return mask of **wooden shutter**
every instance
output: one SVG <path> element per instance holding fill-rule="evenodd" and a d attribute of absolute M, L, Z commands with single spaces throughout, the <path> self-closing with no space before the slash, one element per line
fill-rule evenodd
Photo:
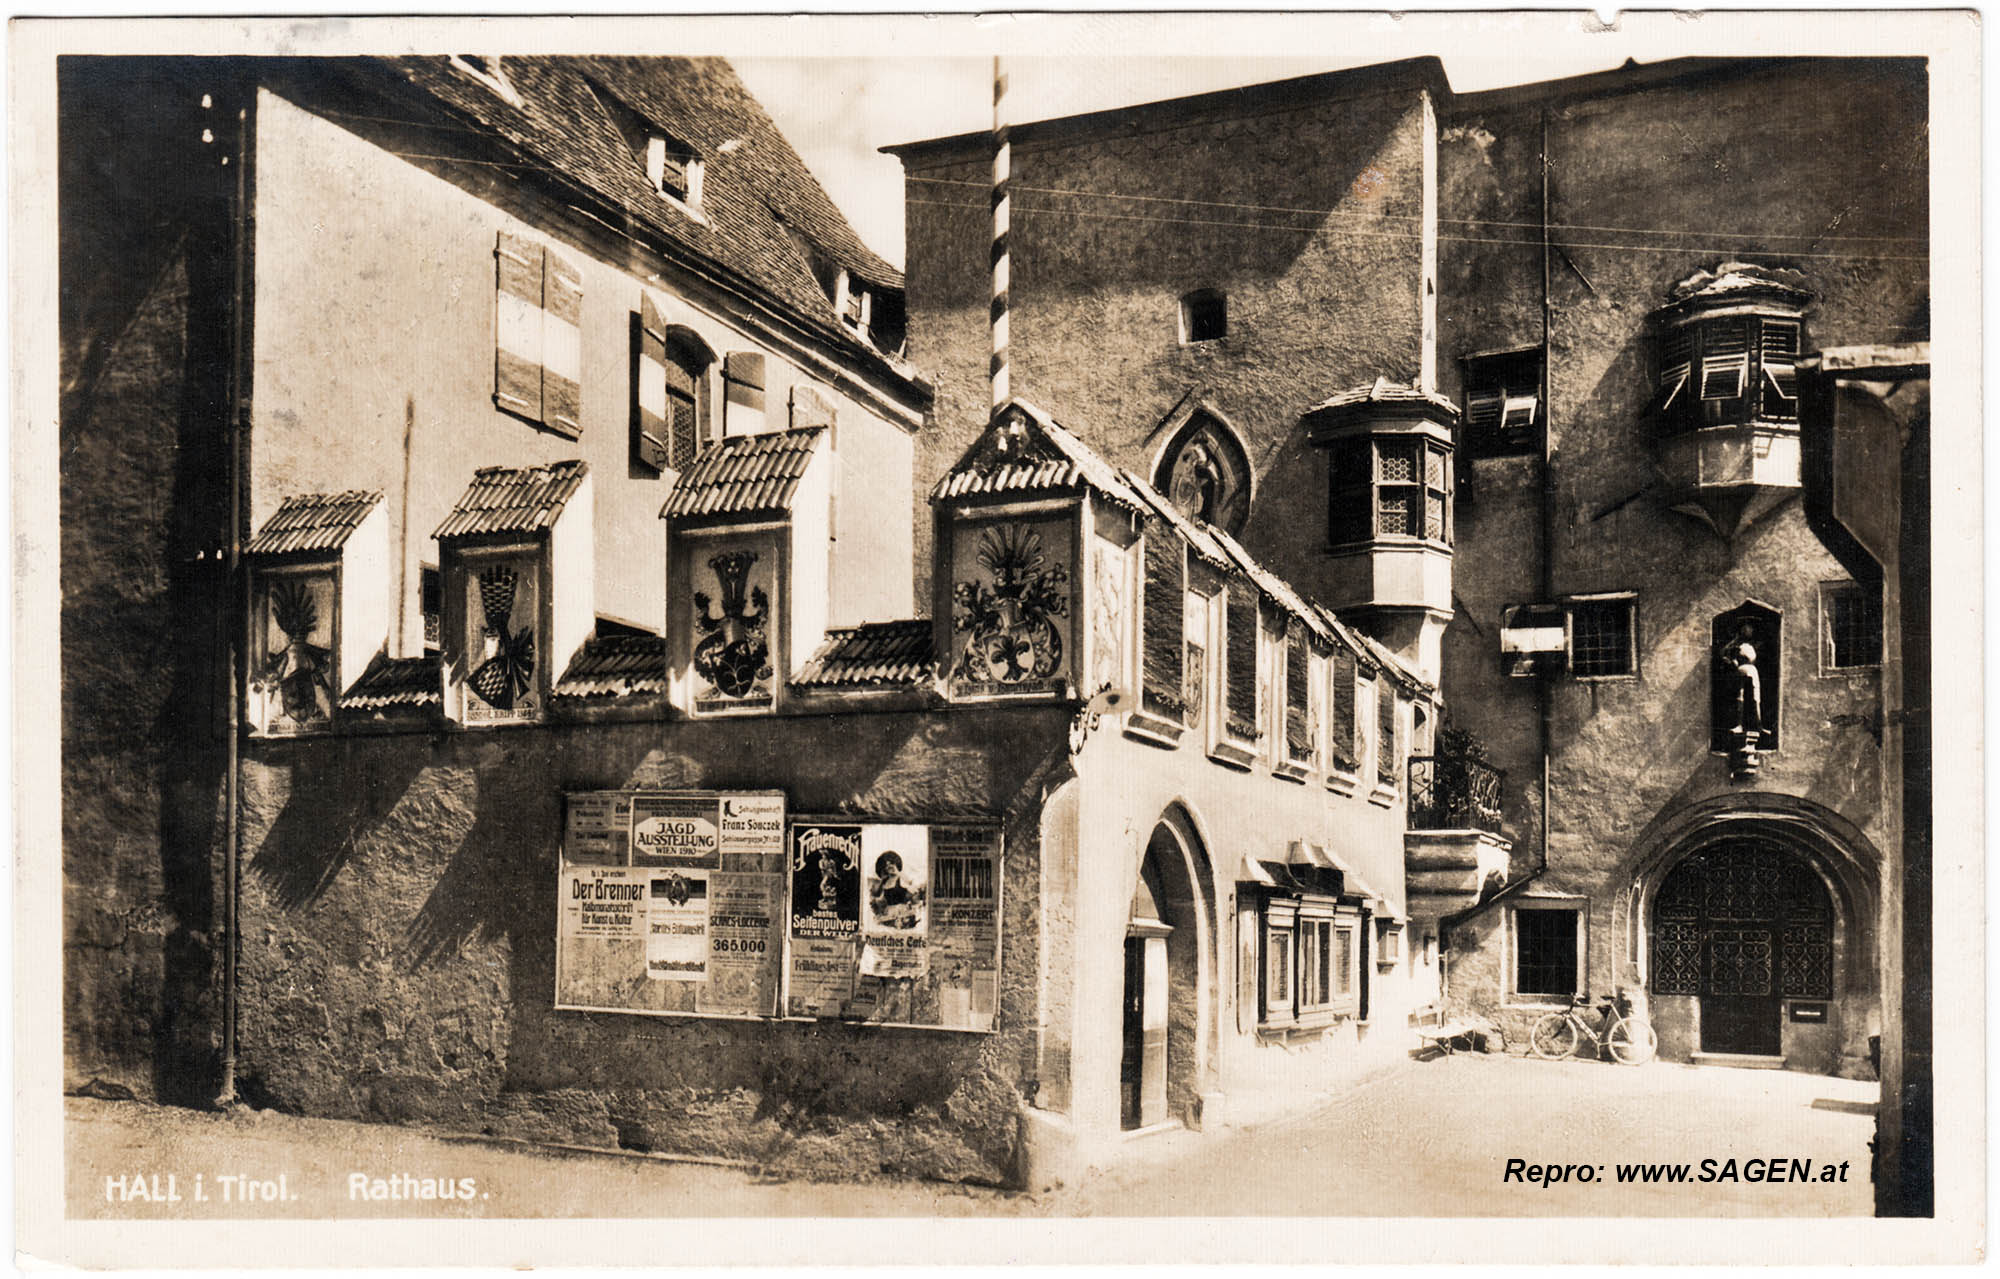
<path fill-rule="evenodd" d="M 1356 658 L 1343 646 L 1335 649 L 1331 675 L 1333 724 L 1329 734 L 1334 766 L 1350 773 L 1356 768 L 1358 758 L 1356 704 Z"/>
<path fill-rule="evenodd" d="M 1177 720 L 1183 712 L 1183 678 L 1186 582 L 1185 545 L 1163 519 L 1147 523 L 1144 535 L 1144 577 L 1142 611 L 1142 705 L 1148 711 Z"/>
<path fill-rule="evenodd" d="M 1310 708 L 1310 658 L 1302 624 L 1294 620 L 1291 625 L 1286 644 L 1286 670 L 1285 719 L 1288 757 L 1295 760 L 1309 760 L 1313 753 Z"/>
<path fill-rule="evenodd" d="M 496 248 L 497 280 L 495 401 L 499 407 L 538 422 L 542 420 L 542 302 L 544 251 L 541 245 L 501 231 Z"/>
<path fill-rule="evenodd" d="M 1228 735 L 1244 741 L 1255 741 L 1258 735 L 1257 706 L 1258 597 L 1254 587 L 1238 578 L 1228 581 L 1225 611 L 1225 715 L 1225 724 Z"/>
<path fill-rule="evenodd" d="M 541 379 L 542 422 L 550 428 L 573 437 L 580 434 L 580 326 L 583 291 L 581 274 L 575 267 L 553 252 L 545 252 L 542 292 L 542 356 Z"/>
<path fill-rule="evenodd" d="M 1800 344 L 1800 328 L 1797 322 L 1767 319 L 1760 322 L 1760 358 L 1762 382 L 1762 415 L 1774 418 L 1791 418 L 1797 415 L 1797 376 L 1796 365 Z"/>
<path fill-rule="evenodd" d="M 1749 355 L 1748 321 L 1734 318 L 1710 323 L 1702 332 L 1702 368 L 1700 394 L 1703 400 L 1724 402 L 1723 413 L 1730 413 L 1744 397 Z"/>
<path fill-rule="evenodd" d="M 1397 737 L 1397 699 L 1393 683 L 1385 676 L 1377 681 L 1377 754 L 1378 778 L 1383 784 L 1393 787 L 1397 783 L 1400 765 Z"/>
<path fill-rule="evenodd" d="M 755 434 L 764 431 L 766 423 L 766 363 L 764 354 L 755 352 L 731 352 L 724 357 L 725 404 L 723 436 Z"/>
<path fill-rule="evenodd" d="M 1335 546 L 1370 540 L 1373 534 L 1373 445 L 1364 439 L 1337 442 L 1330 451 L 1329 542 Z"/>
<path fill-rule="evenodd" d="M 665 469 L 670 463 L 670 438 L 667 396 L 667 358 L 665 346 L 665 322 L 650 296 L 642 295 L 639 316 L 639 350 L 634 365 L 635 392 L 633 402 L 632 455 L 635 462 L 656 471 Z"/>

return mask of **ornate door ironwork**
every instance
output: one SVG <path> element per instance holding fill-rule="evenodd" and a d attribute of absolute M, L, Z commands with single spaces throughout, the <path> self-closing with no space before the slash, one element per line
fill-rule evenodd
<path fill-rule="evenodd" d="M 1776 1052 L 1781 999 L 1831 999 L 1833 992 L 1832 905 L 1824 884 L 1804 862 L 1771 840 L 1750 836 L 1723 839 L 1686 858 L 1668 875 L 1654 902 L 1652 935 L 1654 994 L 1698 996 L 1702 1001 L 1702 1047 L 1713 1051 Z"/>

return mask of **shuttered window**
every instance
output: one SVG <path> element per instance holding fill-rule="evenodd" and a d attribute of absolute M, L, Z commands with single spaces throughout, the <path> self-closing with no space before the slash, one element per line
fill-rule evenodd
<path fill-rule="evenodd" d="M 1259 622 L 1257 592 L 1248 583 L 1233 579 L 1228 582 L 1225 615 L 1225 723 L 1227 735 L 1244 742 L 1255 742 L 1258 737 L 1257 659 Z"/>
<path fill-rule="evenodd" d="M 1332 723 L 1329 734 L 1333 768 L 1350 773 L 1356 771 L 1359 754 L 1356 708 L 1356 661 L 1352 653 L 1340 646 L 1334 653 L 1331 673 L 1332 695 Z"/>
<path fill-rule="evenodd" d="M 1142 611 L 1142 705 L 1148 712 L 1178 720 L 1184 712 L 1183 679 L 1186 580 L 1185 545 L 1162 520 L 1148 521 L 1144 538 L 1144 576 Z"/>
<path fill-rule="evenodd" d="M 501 408 L 572 438 L 580 434 L 580 333 L 582 278 L 577 268 L 541 244 L 501 232 L 496 247 L 497 274 L 495 403 Z"/>
<path fill-rule="evenodd" d="M 1760 322 L 1760 346 L 1762 373 L 1760 415 L 1767 418 L 1788 419 L 1797 417 L 1797 363 L 1800 347 L 1800 326 L 1795 322 L 1766 319 Z"/>
<path fill-rule="evenodd" d="M 639 317 L 639 353 L 634 365 L 632 460 L 653 470 L 683 469 L 693 460 L 706 434 L 708 353 L 670 328 L 651 296 L 642 296 Z"/>
<path fill-rule="evenodd" d="M 1801 323 L 1790 317 L 1733 315 L 1688 321 L 1663 333 L 1659 338 L 1658 379 L 1649 412 L 1673 432 L 1707 426 L 1748 423 L 1754 418 L 1785 421 L 1797 419 L 1797 367 L 1804 340 Z"/>
<path fill-rule="evenodd" d="M 1382 784 L 1393 788 L 1397 783 L 1401 765 L 1397 735 L 1397 699 L 1394 687 L 1386 678 L 1377 681 L 1377 776 Z"/>
<path fill-rule="evenodd" d="M 1312 722 L 1310 697 L 1311 675 L 1309 647 L 1302 632 L 1304 627 L 1294 622 L 1285 645 L 1285 717 L 1286 757 L 1294 762 L 1310 763 L 1313 755 L 1314 730 Z"/>
<path fill-rule="evenodd" d="M 732 436 L 761 433 L 766 427 L 766 388 L 765 355 L 757 352 L 731 352 L 724 359 L 725 401 L 723 435 Z"/>

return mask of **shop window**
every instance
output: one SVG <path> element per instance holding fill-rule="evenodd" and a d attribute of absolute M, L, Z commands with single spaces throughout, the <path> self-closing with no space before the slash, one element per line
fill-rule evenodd
<path fill-rule="evenodd" d="M 583 294 L 581 274 L 572 264 L 538 243 L 501 231 L 496 250 L 497 270 L 495 403 L 501 409 L 573 439 L 580 434 L 580 323 Z"/>
<path fill-rule="evenodd" d="M 1542 399 L 1543 359 L 1540 348 L 1469 358 L 1464 364 L 1465 448 L 1473 458 L 1525 455 L 1538 452 L 1544 423 Z"/>
<path fill-rule="evenodd" d="M 1335 546 L 1387 539 L 1412 539 L 1450 545 L 1453 537 L 1451 502 L 1452 468 L 1449 450 L 1436 442 L 1410 436 L 1339 441 L 1330 451 L 1329 540 Z"/>
<path fill-rule="evenodd" d="M 1804 339 L 1801 322 L 1792 316 L 1741 314 L 1700 316 L 1684 321 L 1660 334 L 1657 351 L 1658 372 L 1652 414 L 1670 434 L 1716 425 L 1746 424 L 1754 420 L 1796 421 L 1798 410 L 1797 367 Z"/>
<path fill-rule="evenodd" d="M 1233 535 L 1239 532 L 1247 520 L 1250 502 L 1250 469 L 1247 455 L 1232 430 L 1211 414 L 1196 412 L 1176 434 L 1162 454 L 1154 475 L 1154 484 L 1185 516 L 1218 527 Z"/>
<path fill-rule="evenodd" d="M 1879 588 L 1847 582 L 1823 584 L 1821 591 L 1822 631 L 1822 665 L 1829 670 L 1871 668 L 1881 665 L 1883 643 L 1883 618 Z"/>
<path fill-rule="evenodd" d="M 635 462 L 653 471 L 685 470 L 711 438 L 709 373 L 716 360 L 715 353 L 691 330 L 670 324 L 650 296 L 643 296 L 637 318 L 639 353 L 634 368 L 632 457 Z M 757 387 L 757 397 L 761 409 L 762 387 Z"/>
<path fill-rule="evenodd" d="M 1180 304 L 1182 343 L 1188 344 L 1222 339 L 1227 333 L 1227 295 L 1220 290 L 1205 288 L 1194 290 L 1182 296 Z"/>
<path fill-rule="evenodd" d="M 1581 910 L 1573 908 L 1515 906 L 1511 912 L 1515 940 L 1513 994 L 1534 997 L 1571 997 L 1582 988 Z"/>
<path fill-rule="evenodd" d="M 1570 667 L 1573 674 L 1581 678 L 1629 677 L 1637 673 L 1634 617 L 1636 600 L 1632 595 L 1578 599 L 1570 601 Z"/>

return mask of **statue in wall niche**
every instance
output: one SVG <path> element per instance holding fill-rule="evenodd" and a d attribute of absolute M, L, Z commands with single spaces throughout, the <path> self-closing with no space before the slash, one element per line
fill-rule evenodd
<path fill-rule="evenodd" d="M 1724 682 L 1725 703 L 1733 710 L 1734 724 L 1729 731 L 1746 747 L 1754 748 L 1761 733 L 1763 723 L 1761 681 L 1756 630 L 1751 621 L 1745 620 L 1738 624 L 1733 636 L 1725 640 L 1717 654 L 1718 669 L 1717 678 Z"/>

